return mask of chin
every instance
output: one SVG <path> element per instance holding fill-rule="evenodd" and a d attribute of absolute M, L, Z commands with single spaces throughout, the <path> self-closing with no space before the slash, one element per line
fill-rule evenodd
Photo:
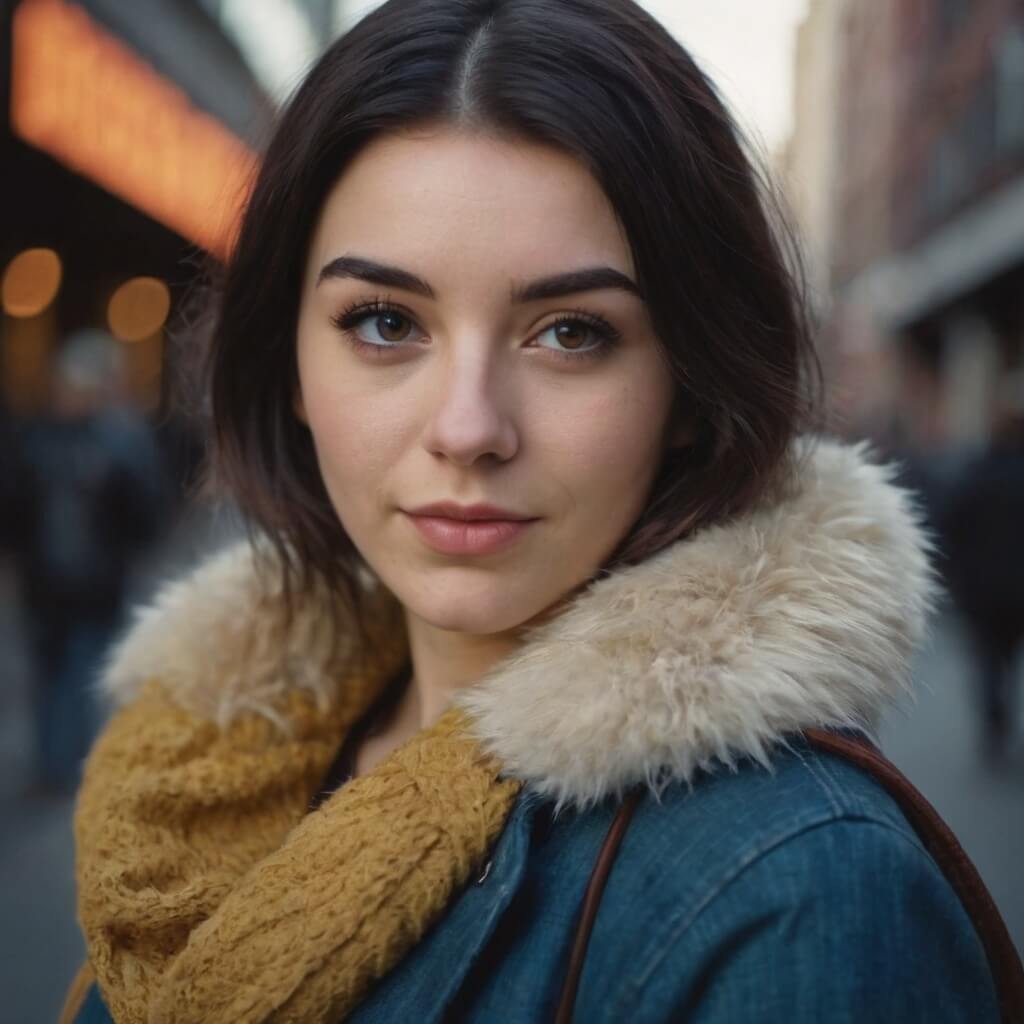
<path fill-rule="evenodd" d="M 520 612 L 508 599 L 506 595 L 496 595 L 492 603 L 483 595 L 470 595 L 463 593 L 447 599 L 442 595 L 434 595 L 431 599 L 406 603 L 405 607 L 423 621 L 438 629 L 481 636 L 505 632 L 515 628 L 537 613 L 532 607 Z"/>

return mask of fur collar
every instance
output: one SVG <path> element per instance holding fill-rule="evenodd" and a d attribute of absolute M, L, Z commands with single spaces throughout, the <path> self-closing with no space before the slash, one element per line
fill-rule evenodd
<path fill-rule="evenodd" d="M 642 781 L 657 792 L 670 781 L 690 781 L 699 769 L 750 757 L 767 766 L 770 746 L 796 730 L 813 726 L 875 729 L 881 709 L 907 689 L 910 658 L 938 589 L 928 559 L 930 548 L 908 494 L 893 484 L 894 469 L 872 463 L 867 446 L 803 440 L 796 448 L 794 477 L 784 490 L 746 515 L 699 532 L 646 561 L 592 582 L 560 616 L 535 629 L 518 652 L 457 698 L 481 747 L 498 758 L 507 772 L 562 805 L 585 806 Z M 349 635 L 332 627 L 328 600 L 320 593 L 304 598 L 290 627 L 285 629 L 278 589 L 255 571 L 250 549 L 243 543 L 213 557 L 187 578 L 164 588 L 114 651 L 102 684 L 117 704 L 130 700 L 147 680 L 157 678 L 180 705 L 223 726 L 251 710 L 278 721 L 283 700 L 298 688 L 329 708 L 353 673 L 378 687 L 406 649 L 400 607 L 374 580 L 364 583 L 377 608 L 373 651 L 358 649 Z"/>

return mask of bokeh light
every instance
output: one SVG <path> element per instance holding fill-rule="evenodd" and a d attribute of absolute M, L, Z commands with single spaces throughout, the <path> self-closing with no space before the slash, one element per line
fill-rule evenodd
<path fill-rule="evenodd" d="M 107 314 L 109 328 L 114 337 L 123 342 L 135 342 L 151 337 L 163 326 L 170 308 L 170 294 L 165 282 L 153 277 L 136 277 L 122 284 L 114 293 L 109 302 Z"/>
<path fill-rule="evenodd" d="M 39 247 L 24 250 L 12 259 L 5 271 L 2 284 L 2 303 L 4 311 L 10 316 L 22 318 L 36 316 L 48 307 L 55 297 L 60 287 L 62 272 L 60 258 L 52 249 Z"/>

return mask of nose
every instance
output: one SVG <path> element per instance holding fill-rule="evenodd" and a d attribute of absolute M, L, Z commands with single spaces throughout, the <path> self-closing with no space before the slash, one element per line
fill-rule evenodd
<path fill-rule="evenodd" d="M 430 413 L 424 439 L 425 446 L 433 454 L 443 456 L 459 466 L 470 466 L 483 457 L 491 456 L 499 462 L 507 461 L 517 453 L 519 441 L 512 408 L 514 400 L 508 380 L 502 384 L 499 360 L 479 351 L 483 345 L 470 339 L 468 344 L 453 344 L 444 359 L 438 360 L 438 375 L 429 384 L 437 390 L 429 404 Z"/>

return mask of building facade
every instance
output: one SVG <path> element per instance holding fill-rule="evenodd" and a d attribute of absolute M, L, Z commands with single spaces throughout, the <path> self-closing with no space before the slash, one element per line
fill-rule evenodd
<path fill-rule="evenodd" d="M 822 345 L 832 370 L 832 394 L 837 423 L 852 433 L 868 435 L 917 452 L 982 449 L 1024 403 L 1021 383 L 1024 366 L 1024 89 L 1024 2 L 1018 0 L 884 0 L 871 4 L 815 0 L 805 30 L 828 23 L 837 83 L 824 129 L 833 137 L 819 148 L 830 153 L 830 199 L 823 202 L 829 240 L 824 260 L 832 301 L 822 333 Z M 797 104 L 814 104 L 821 90 L 797 65 Z M 809 123 L 798 118 L 792 149 L 807 153 L 813 145 L 799 136 Z"/>
<path fill-rule="evenodd" d="M 265 131 L 273 108 L 233 44 L 199 5 L 150 0 L 125 5 L 109 0 L 25 0 L 7 6 L 0 30 L 0 78 L 4 81 L 0 141 L 4 173 L 0 196 L 0 272 L 3 276 L 3 308 L 0 323 L 0 405 L 12 416 L 44 411 L 53 359 L 64 340 L 83 330 L 103 330 L 118 342 L 125 379 L 117 383 L 122 397 L 156 413 L 166 398 L 167 336 L 207 257 L 223 258 L 253 160 L 255 142 Z"/>

